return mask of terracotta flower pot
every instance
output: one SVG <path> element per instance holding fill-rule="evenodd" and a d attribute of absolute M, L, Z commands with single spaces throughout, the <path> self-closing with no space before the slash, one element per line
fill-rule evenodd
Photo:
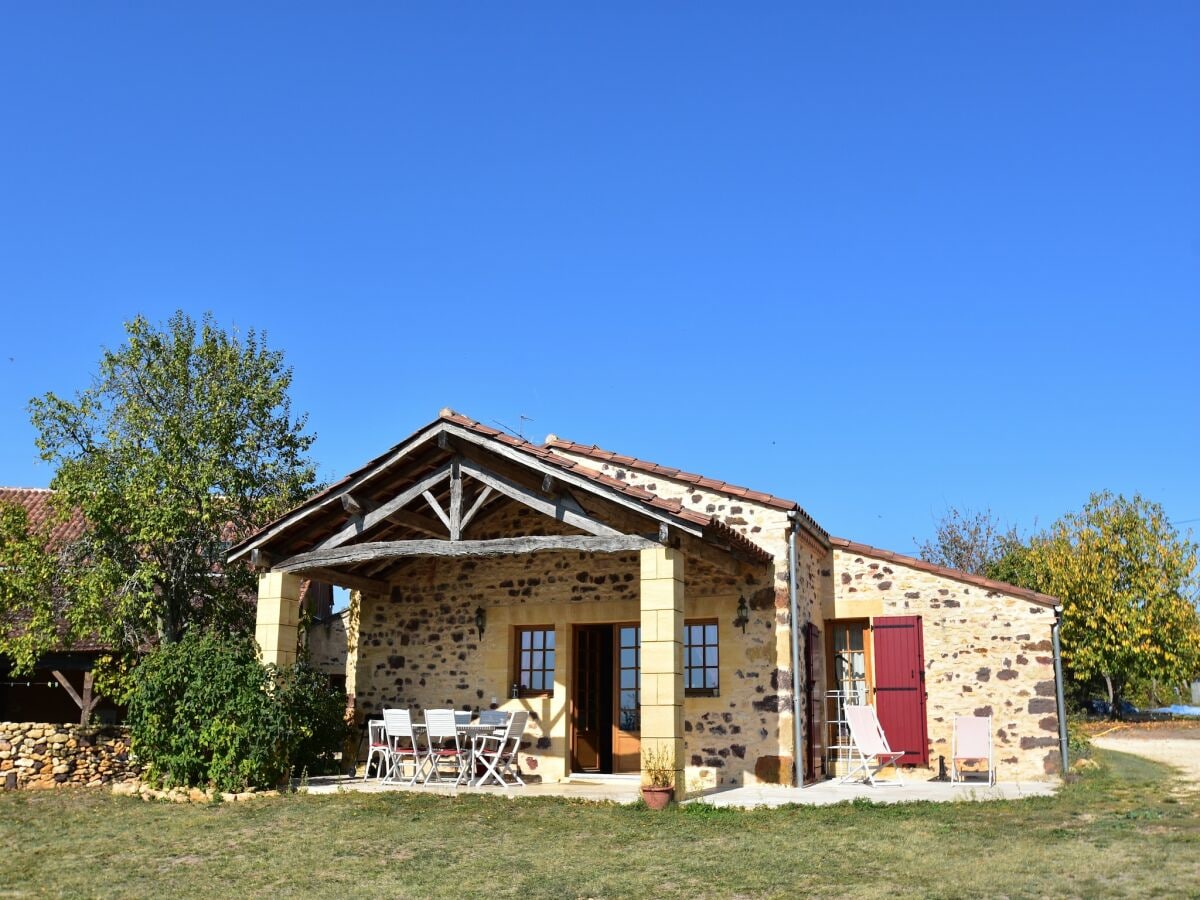
<path fill-rule="evenodd" d="M 643 786 L 641 790 L 643 798 L 647 806 L 653 810 L 662 810 L 673 800 L 674 787 L 657 787 Z"/>

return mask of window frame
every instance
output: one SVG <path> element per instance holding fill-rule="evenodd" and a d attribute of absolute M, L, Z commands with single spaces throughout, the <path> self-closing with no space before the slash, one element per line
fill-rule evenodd
<path fill-rule="evenodd" d="M 555 682 L 554 677 L 557 666 L 557 640 L 555 626 L 551 624 L 541 625 L 515 626 L 513 632 L 512 683 L 516 686 L 516 698 L 553 696 Z M 538 633 L 543 635 L 541 648 L 533 647 L 535 639 L 531 638 L 530 652 L 540 652 L 544 654 L 548 651 L 555 653 L 554 662 L 548 669 L 544 664 L 545 658 L 543 654 L 543 665 L 537 669 L 531 666 L 527 669 L 522 668 L 523 635 Z M 531 684 L 533 672 L 540 672 L 543 679 L 543 685 L 550 685 L 539 689 L 523 686 L 523 675 L 528 673 Z M 553 640 L 553 647 L 546 648 L 546 634 Z"/>
<path fill-rule="evenodd" d="M 684 697 L 720 697 L 720 630 L 718 618 L 704 618 L 684 621 L 683 663 Z M 715 663 L 710 666 L 706 662 L 700 667 L 702 671 L 714 670 L 716 677 L 716 684 L 712 687 L 689 687 L 689 675 L 693 668 L 690 663 L 691 649 L 690 639 L 692 627 L 700 627 L 705 629 L 705 638 L 707 638 L 707 629 L 710 625 L 714 630 L 714 643 L 709 643 L 706 639 L 700 646 L 706 650 L 711 647 L 715 651 L 716 657 Z"/>

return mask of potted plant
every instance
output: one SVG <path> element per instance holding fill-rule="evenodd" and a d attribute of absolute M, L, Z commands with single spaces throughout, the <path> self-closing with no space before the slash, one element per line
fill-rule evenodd
<path fill-rule="evenodd" d="M 649 809 L 662 810 L 672 801 L 674 792 L 675 761 L 673 753 L 664 745 L 658 745 L 646 750 L 642 753 L 643 784 L 641 789 L 643 798 Z"/>

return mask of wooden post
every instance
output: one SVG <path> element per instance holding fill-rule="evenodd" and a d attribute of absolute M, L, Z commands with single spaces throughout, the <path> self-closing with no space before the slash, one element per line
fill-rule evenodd
<path fill-rule="evenodd" d="M 52 670 L 52 675 L 81 710 L 80 725 L 89 725 L 91 713 L 100 700 L 100 695 L 93 695 L 93 673 L 89 670 L 84 673 L 82 696 L 78 693 L 65 675 L 57 670 Z"/>

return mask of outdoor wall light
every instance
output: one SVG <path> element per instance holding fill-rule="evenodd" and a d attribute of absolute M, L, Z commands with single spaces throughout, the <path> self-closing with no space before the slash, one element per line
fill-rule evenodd
<path fill-rule="evenodd" d="M 733 623 L 740 626 L 744 634 L 748 623 L 749 613 L 749 608 L 744 596 L 740 596 L 737 611 L 737 617 Z"/>
<path fill-rule="evenodd" d="M 481 606 L 476 609 L 474 616 L 474 622 L 480 637 L 482 639 L 486 623 L 486 614 L 484 609 Z"/>

